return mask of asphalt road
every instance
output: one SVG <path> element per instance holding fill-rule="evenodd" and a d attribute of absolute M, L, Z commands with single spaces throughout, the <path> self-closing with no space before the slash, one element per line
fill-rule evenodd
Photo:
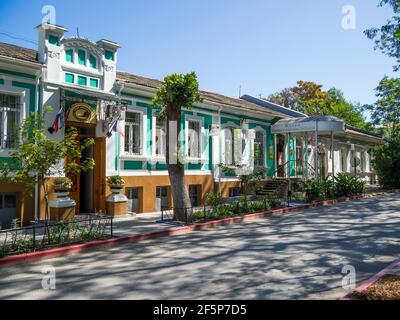
<path fill-rule="evenodd" d="M 12 266 L 0 267 L 0 299 L 219 299 L 338 299 L 347 293 L 342 287 L 342 269 L 344 265 L 354 265 L 358 284 L 368 278 L 400 256 L 400 194 L 395 194 L 295 213 L 176 236 L 156 239 L 144 242 L 88 251 L 82 253 Z M 56 290 L 46 290 L 42 288 L 43 266 L 54 266 L 56 276 Z"/>

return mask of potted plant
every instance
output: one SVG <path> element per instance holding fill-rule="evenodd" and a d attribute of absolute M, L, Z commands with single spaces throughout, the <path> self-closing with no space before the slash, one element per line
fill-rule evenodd
<path fill-rule="evenodd" d="M 53 182 L 54 190 L 57 193 L 65 193 L 70 191 L 72 187 L 72 180 L 66 177 L 57 177 L 59 178 L 55 178 Z"/>
<path fill-rule="evenodd" d="M 50 201 L 50 216 L 51 220 L 69 220 L 75 218 L 75 210 L 76 202 L 69 197 L 69 191 L 72 189 L 73 183 L 70 178 L 64 177 L 58 177 L 54 179 L 53 184 L 54 191 L 56 195 L 56 198 Z"/>
<path fill-rule="evenodd" d="M 117 175 L 113 176 L 111 176 L 107 178 L 107 181 L 110 187 L 110 189 L 117 189 L 119 190 L 123 188 L 125 184 L 125 182 L 122 178 L 121 176 Z"/>
<path fill-rule="evenodd" d="M 111 190 L 111 194 L 106 199 L 106 211 L 108 215 L 115 216 L 125 215 L 128 213 L 128 209 L 127 202 L 128 204 L 128 199 L 124 194 L 120 194 L 125 184 L 125 182 L 120 175 L 114 175 L 116 176 L 111 176 L 107 178 L 107 182 Z"/>

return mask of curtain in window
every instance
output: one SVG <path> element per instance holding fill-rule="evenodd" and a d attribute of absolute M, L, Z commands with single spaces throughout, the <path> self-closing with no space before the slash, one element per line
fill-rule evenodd
<path fill-rule="evenodd" d="M 125 139 L 125 152 L 132 154 L 141 154 L 141 114 L 136 112 L 126 112 Z"/>
<path fill-rule="evenodd" d="M 231 128 L 227 128 L 225 129 L 224 130 L 224 140 L 225 138 L 224 145 L 224 164 L 229 165 L 233 164 L 232 153 L 233 155 L 233 143 L 232 130 Z"/>
<path fill-rule="evenodd" d="M 197 121 L 189 121 L 188 126 L 189 124 L 188 141 L 188 156 L 192 158 L 200 158 L 200 134 L 201 136 L 200 127 L 200 123 Z"/>
<path fill-rule="evenodd" d="M 155 154 L 158 156 L 165 156 L 166 154 L 166 122 L 157 120 L 156 125 L 156 135 L 155 140 L 156 138 L 155 145 Z"/>
<path fill-rule="evenodd" d="M 265 152 L 264 139 L 264 135 L 261 131 L 256 131 L 256 137 L 254 141 L 254 165 L 258 167 L 264 167 L 265 165 L 265 156 L 264 158 Z"/>
<path fill-rule="evenodd" d="M 235 128 L 233 129 L 234 151 L 234 161 L 236 164 L 240 164 L 242 162 L 243 150 L 242 131 L 240 128 Z"/>
<path fill-rule="evenodd" d="M 17 127 L 20 122 L 20 109 L 19 98 L 18 96 L 10 95 L 0 94 L 0 149 L 9 149 L 13 148 L 16 138 L 16 133 Z"/>

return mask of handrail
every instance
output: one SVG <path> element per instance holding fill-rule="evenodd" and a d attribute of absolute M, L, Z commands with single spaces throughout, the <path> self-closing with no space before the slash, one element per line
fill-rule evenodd
<path fill-rule="evenodd" d="M 286 170 L 288 164 L 292 162 L 298 163 L 296 162 L 298 161 L 294 159 L 290 159 L 283 164 L 278 166 L 276 170 L 274 171 L 273 176 L 274 177 L 275 177 L 278 171 L 282 169 L 284 169 L 285 178 L 286 177 L 288 176 Z M 312 170 L 311 175 L 312 176 L 316 174 L 316 171 L 314 167 L 310 163 L 306 162 L 307 164 L 307 169 L 306 167 L 307 172 L 310 168 Z M 304 166 L 302 166 L 303 168 L 303 172 L 302 176 L 306 176 L 308 174 L 304 174 Z M 298 176 L 297 173 L 296 171 L 296 176 Z"/>

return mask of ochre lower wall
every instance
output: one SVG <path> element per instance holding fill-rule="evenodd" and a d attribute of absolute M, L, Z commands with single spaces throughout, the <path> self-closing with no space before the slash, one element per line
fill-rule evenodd
<path fill-rule="evenodd" d="M 168 192 L 169 206 L 173 204 L 170 188 L 170 183 L 168 175 L 163 176 L 123 176 L 126 183 L 125 188 L 130 187 L 139 187 L 139 213 L 154 212 L 156 209 L 156 187 L 169 187 Z M 34 197 L 26 194 L 25 188 L 22 184 L 0 183 L 0 193 L 17 193 L 17 218 L 21 220 L 24 225 L 28 225 L 30 221 L 34 220 Z M 218 192 L 218 183 L 214 182 L 212 175 L 192 175 L 184 177 L 187 185 L 200 185 L 199 204 L 204 205 L 206 193 Z M 220 182 L 220 190 L 223 197 L 229 197 L 229 188 L 235 187 L 239 187 L 241 183 L 234 181 Z M 43 192 L 40 189 L 40 212 L 39 219 L 45 219 L 45 205 Z M 52 178 L 46 180 L 49 190 L 49 200 L 55 199 L 55 194 L 53 188 Z M 111 194 L 109 187 L 107 186 L 106 191 L 106 195 Z"/>
<path fill-rule="evenodd" d="M 25 188 L 24 184 L 18 183 L 0 183 L 0 193 L 13 193 L 17 194 L 17 217 L 24 225 L 30 223 L 28 222 L 34 219 L 34 199 L 33 195 L 28 195 Z"/>
<path fill-rule="evenodd" d="M 172 195 L 170 189 L 170 182 L 169 178 L 166 174 L 165 176 L 127 176 L 123 177 L 126 183 L 125 188 L 134 187 L 139 188 L 139 201 L 140 205 L 139 209 L 139 213 L 152 212 L 156 211 L 156 187 L 169 187 L 168 192 L 168 199 L 169 205 L 172 205 Z M 212 175 L 191 175 L 185 177 L 186 185 L 200 185 L 199 203 L 204 203 L 205 195 L 208 193 L 214 192 L 214 183 Z M 109 194 L 109 190 L 107 187 L 107 194 Z"/>

